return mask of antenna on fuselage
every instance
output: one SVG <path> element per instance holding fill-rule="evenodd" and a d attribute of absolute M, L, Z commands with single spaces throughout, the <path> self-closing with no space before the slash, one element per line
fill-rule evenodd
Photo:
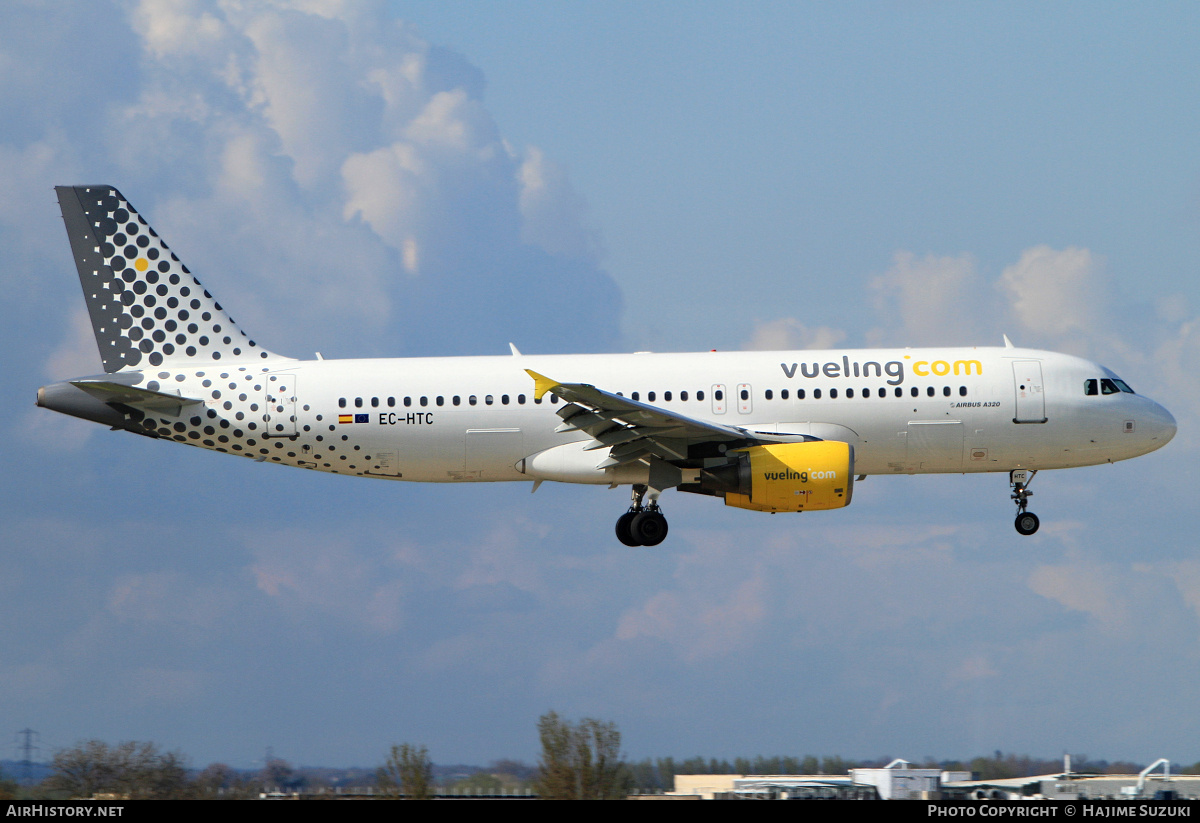
<path fill-rule="evenodd" d="M 1006 348 L 1015 348 L 1013 344 L 1006 334 L 1002 334 L 1003 340 Z"/>

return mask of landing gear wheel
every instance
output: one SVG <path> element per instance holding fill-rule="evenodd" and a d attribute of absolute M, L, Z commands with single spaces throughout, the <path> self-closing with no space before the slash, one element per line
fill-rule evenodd
<path fill-rule="evenodd" d="M 636 515 L 632 522 L 630 530 L 634 538 L 640 541 L 641 546 L 656 546 L 664 540 L 668 532 L 668 525 L 665 517 L 658 510 L 646 510 Z"/>
<path fill-rule="evenodd" d="M 1012 470 L 1010 474 L 1011 499 L 1015 502 L 1017 509 L 1017 514 L 1014 524 L 1016 530 L 1019 534 L 1027 536 L 1035 533 L 1040 525 L 1039 518 L 1034 514 L 1027 511 L 1028 500 L 1033 494 L 1028 488 L 1029 484 L 1037 473 L 1037 470 Z"/>
<path fill-rule="evenodd" d="M 1017 532 L 1022 535 L 1031 535 L 1038 531 L 1040 524 L 1039 518 L 1034 513 L 1025 511 L 1021 513 L 1017 516 L 1014 524 Z"/>
<path fill-rule="evenodd" d="M 620 542 L 627 546 L 634 547 L 642 545 L 634 536 L 631 528 L 633 521 L 637 516 L 639 512 L 631 510 L 620 516 L 616 523 L 615 532 Z"/>

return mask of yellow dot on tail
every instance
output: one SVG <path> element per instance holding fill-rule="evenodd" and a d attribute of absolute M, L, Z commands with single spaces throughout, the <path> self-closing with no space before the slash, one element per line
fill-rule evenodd
<path fill-rule="evenodd" d="M 145 271 L 148 267 L 148 261 L 144 258 L 138 258 L 134 264 L 135 268 L 140 272 Z"/>

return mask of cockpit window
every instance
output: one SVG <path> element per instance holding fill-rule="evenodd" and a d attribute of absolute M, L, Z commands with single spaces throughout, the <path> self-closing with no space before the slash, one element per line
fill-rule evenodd
<path fill-rule="evenodd" d="M 1097 379 L 1086 379 L 1084 382 L 1084 392 L 1086 396 L 1093 396 L 1098 394 L 1098 383 Z"/>
<path fill-rule="evenodd" d="M 1122 380 L 1114 378 L 1112 382 L 1116 384 L 1121 391 L 1126 393 L 1135 394 L 1131 387 Z"/>
<path fill-rule="evenodd" d="M 1101 378 L 1101 390 L 1103 394 L 1107 395 L 1119 393 L 1120 389 L 1116 385 L 1112 379 L 1106 378 Z"/>

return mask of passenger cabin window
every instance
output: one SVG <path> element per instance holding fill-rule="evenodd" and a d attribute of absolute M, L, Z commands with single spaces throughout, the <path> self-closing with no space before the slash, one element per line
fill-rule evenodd
<path fill-rule="evenodd" d="M 389 396 L 387 399 L 387 403 L 388 407 L 395 407 L 396 403 L 396 400 L 394 396 Z"/>
<path fill-rule="evenodd" d="M 494 402 L 494 397 L 490 394 L 485 396 L 485 405 L 492 405 Z"/>
<path fill-rule="evenodd" d="M 631 399 L 635 401 L 639 401 L 640 399 L 640 393 L 636 391 L 634 391 L 631 395 Z"/>
<path fill-rule="evenodd" d="M 452 403 L 455 407 L 461 405 L 461 397 L 456 395 L 452 397 Z"/>
<path fill-rule="evenodd" d="M 360 397 L 356 397 L 354 402 L 355 408 L 359 408 L 363 407 L 363 399 Z"/>
<path fill-rule="evenodd" d="M 338 404 L 340 409 L 341 408 L 345 408 L 347 404 L 346 399 L 347 398 L 341 397 L 343 398 L 339 398 Z"/>
<path fill-rule="evenodd" d="M 653 403 L 656 399 L 656 394 L 653 390 L 647 393 L 647 401 Z"/>
<path fill-rule="evenodd" d="M 767 389 L 764 393 L 765 399 L 769 400 L 773 399 L 773 390 Z"/>
<path fill-rule="evenodd" d="M 377 397 L 372 397 L 371 400 L 371 406 L 376 409 L 379 405 L 379 398 Z"/>
<path fill-rule="evenodd" d="M 468 401 L 469 405 L 473 406 L 477 405 L 477 397 L 474 395 L 470 395 Z"/>
<path fill-rule="evenodd" d="M 501 396 L 501 403 L 504 405 L 508 405 L 510 400 L 509 395 L 505 394 Z"/>
<path fill-rule="evenodd" d="M 427 396 L 421 396 L 419 400 L 420 406 L 424 407 L 428 405 L 428 400 Z"/>
<path fill-rule="evenodd" d="M 967 388 L 964 386 L 960 386 L 959 391 L 959 395 L 965 397 L 967 394 Z"/>
<path fill-rule="evenodd" d="M 523 394 L 519 394 L 517 397 L 517 403 L 522 405 L 526 403 L 526 396 Z"/>
<path fill-rule="evenodd" d="M 664 391 L 664 401 L 669 403 L 672 399 L 672 391 Z"/>
<path fill-rule="evenodd" d="M 411 396 L 406 396 L 403 400 L 403 405 L 406 407 L 410 407 L 412 404 L 412 400 Z"/>
<path fill-rule="evenodd" d="M 685 390 L 680 392 L 680 397 L 681 401 L 687 401 L 688 399 L 688 392 Z"/>
<path fill-rule="evenodd" d="M 696 397 L 697 401 L 704 401 L 704 394 L 703 390 L 698 390 L 696 393 Z"/>
<path fill-rule="evenodd" d="M 437 406 L 443 406 L 444 404 L 444 397 L 442 396 L 437 396 L 435 402 Z"/>

